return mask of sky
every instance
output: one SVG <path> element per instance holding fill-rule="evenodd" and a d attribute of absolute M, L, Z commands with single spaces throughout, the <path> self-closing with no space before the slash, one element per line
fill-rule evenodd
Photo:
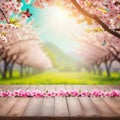
<path fill-rule="evenodd" d="M 34 8 L 31 4 L 25 4 L 23 0 L 23 2 L 24 3 L 22 9 L 25 10 L 28 8 L 29 8 L 30 12 L 31 13 L 33 14 L 28 21 L 31 21 L 29 20 L 34 19 L 35 23 L 34 21 L 35 28 L 40 37 L 41 40 L 45 43 L 50 42 L 54 44 L 60 48 L 62 50 L 67 53 L 74 53 L 76 48 L 77 47 L 79 46 L 77 42 L 73 40 L 72 34 L 70 33 L 76 29 L 74 24 L 76 24 L 76 21 L 72 18 L 64 11 L 61 9 L 54 6 L 50 7 L 46 7 L 43 9 L 38 8 Z"/>

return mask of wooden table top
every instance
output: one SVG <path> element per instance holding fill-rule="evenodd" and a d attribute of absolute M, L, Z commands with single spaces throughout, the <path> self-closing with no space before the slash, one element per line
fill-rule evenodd
<path fill-rule="evenodd" d="M 27 98 L 17 97 L 13 98 L 9 97 L 1 97 L 0 100 L 0 120 L 19 120 L 34 120 L 32 119 L 39 120 L 102 120 L 106 119 L 113 120 L 120 120 L 120 97 L 107 98 L 95 97 L 59 97 L 39 98 L 34 98 L 29 97 Z M 42 91 L 48 90 L 51 91 L 55 90 L 58 91 L 62 89 L 71 90 L 76 89 L 74 90 L 85 89 L 91 90 L 94 89 L 100 89 L 105 90 L 116 89 L 120 89 L 120 85 L 0 85 L 0 90 L 5 90 L 24 89 L 38 89 Z"/>

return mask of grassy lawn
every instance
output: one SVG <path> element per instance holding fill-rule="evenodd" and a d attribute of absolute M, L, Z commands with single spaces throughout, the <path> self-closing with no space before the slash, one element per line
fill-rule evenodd
<path fill-rule="evenodd" d="M 6 84 L 35 84 L 120 84 L 120 78 L 118 73 L 112 73 L 112 76 L 109 78 L 105 76 L 107 75 L 103 74 L 102 76 L 91 74 L 84 72 L 45 72 L 40 74 L 28 76 L 26 77 L 21 77 L 23 78 L 17 77 L 17 76 L 11 79 L 10 78 L 4 79 L 0 78 L 0 83 L 1 85 Z"/>

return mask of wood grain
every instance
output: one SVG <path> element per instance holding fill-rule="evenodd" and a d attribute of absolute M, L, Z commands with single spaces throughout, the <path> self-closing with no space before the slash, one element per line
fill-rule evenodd
<path fill-rule="evenodd" d="M 18 97 L 14 98 L 2 98 L 1 96 L 0 101 L 0 120 L 107 120 L 105 119 L 114 120 L 120 120 L 120 98 L 109 98 L 83 97 L 57 97 L 37 98 L 22 98 Z M 98 89 L 105 90 L 120 89 L 120 85 L 112 85 L 114 86 L 108 85 L 6 85 L 0 85 L 0 91 L 3 90 L 25 89 L 38 89 L 42 91 L 47 91 L 45 90 L 54 91 L 54 90 L 58 91 L 62 89 L 71 90 L 76 89 L 74 90 L 84 89 L 89 90 Z"/>

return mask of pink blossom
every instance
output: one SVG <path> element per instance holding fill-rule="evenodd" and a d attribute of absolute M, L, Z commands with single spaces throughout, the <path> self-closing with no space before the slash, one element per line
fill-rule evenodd
<path fill-rule="evenodd" d="M 44 92 L 37 90 L 26 90 L 18 89 L 20 90 L 8 91 L 0 91 L 0 97 L 38 97 L 42 98 L 47 97 L 71 97 L 69 96 L 74 97 L 120 97 L 120 90 L 116 90 L 106 91 L 95 89 L 91 91 L 86 90 L 78 91 L 74 90 L 68 91 L 69 90 L 65 91 L 67 90 L 55 91 L 50 92 L 48 91 L 46 92 L 42 91 Z"/>

